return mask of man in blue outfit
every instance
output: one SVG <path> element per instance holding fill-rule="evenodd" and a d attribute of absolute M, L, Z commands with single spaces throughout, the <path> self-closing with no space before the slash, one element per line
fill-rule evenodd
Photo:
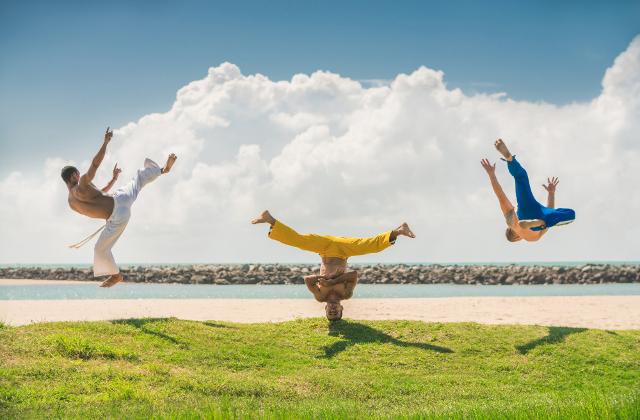
<path fill-rule="evenodd" d="M 496 148 L 503 156 L 503 160 L 507 161 L 508 170 L 515 179 L 516 194 L 518 207 L 516 211 L 502 189 L 495 175 L 495 164 L 491 165 L 488 159 L 484 159 L 480 162 L 488 175 L 495 193 L 498 199 L 507 224 L 506 236 L 509 241 L 514 242 L 523 239 L 527 241 L 537 241 L 547 232 L 549 227 L 571 223 L 575 218 L 575 211 L 567 208 L 555 208 L 555 190 L 559 182 L 558 178 L 553 177 L 543 186 L 548 192 L 547 206 L 545 207 L 536 200 L 532 193 L 527 173 L 517 160 L 510 152 L 502 140 L 498 139 L 494 144 Z"/>

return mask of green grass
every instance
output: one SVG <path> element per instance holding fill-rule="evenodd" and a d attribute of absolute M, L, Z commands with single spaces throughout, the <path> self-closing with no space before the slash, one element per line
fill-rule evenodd
<path fill-rule="evenodd" d="M 110 322 L 47 323 L 20 327 L 0 326 L 0 418 L 28 417 L 83 418 L 202 418 L 359 418 L 370 417 L 490 419 L 503 418 L 640 418 L 640 331 L 612 331 L 530 326 L 487 326 L 470 323 L 446 324 L 399 321 L 360 322 L 346 321 L 330 324 L 321 318 L 274 324 L 237 324 L 183 321 L 172 319 L 136 319 Z"/>

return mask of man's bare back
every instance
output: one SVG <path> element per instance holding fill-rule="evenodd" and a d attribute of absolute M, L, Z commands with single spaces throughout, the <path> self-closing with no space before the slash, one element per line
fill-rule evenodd
<path fill-rule="evenodd" d="M 81 175 L 76 168 L 65 167 L 71 169 L 65 181 L 68 187 L 68 201 L 70 208 L 79 213 L 88 217 L 108 220 L 114 210 L 114 198 L 106 194 L 116 181 L 121 171 L 116 164 L 113 169 L 113 176 L 110 182 L 102 189 L 98 189 L 92 182 L 101 163 L 105 155 L 107 146 L 111 140 L 113 135 L 113 131 L 107 128 L 102 146 L 92 161 L 91 166 L 85 174 Z"/>
<path fill-rule="evenodd" d="M 108 219 L 112 213 L 114 208 L 114 199 L 97 188 L 92 182 L 86 185 L 79 184 L 69 190 L 68 201 L 70 207 L 75 211 L 83 215 L 93 218 L 104 219 Z"/>

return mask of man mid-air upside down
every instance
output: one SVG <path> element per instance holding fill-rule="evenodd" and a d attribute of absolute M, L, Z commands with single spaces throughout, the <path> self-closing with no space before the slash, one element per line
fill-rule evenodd
<path fill-rule="evenodd" d="M 514 242 L 523 239 L 527 241 L 537 241 L 553 226 L 571 223 L 575 218 L 575 211 L 567 208 L 555 208 L 555 190 L 559 182 L 558 178 L 553 177 L 543 186 L 548 192 L 547 206 L 545 207 L 536 200 L 532 193 L 527 172 L 510 152 L 502 140 L 498 139 L 494 144 L 496 148 L 503 156 L 509 171 L 515 180 L 516 193 L 518 208 L 514 212 L 514 207 L 506 196 L 495 175 L 495 164 L 491 165 L 488 159 L 484 159 L 480 162 L 488 175 L 495 193 L 498 199 L 507 224 L 506 236 L 509 241 Z"/>
<path fill-rule="evenodd" d="M 92 161 L 91 165 L 87 172 L 81 176 L 78 170 L 72 166 L 67 166 L 62 169 L 61 175 L 68 188 L 68 202 L 71 209 L 85 216 L 107 220 L 101 234 L 94 247 L 94 264 L 93 269 L 95 277 L 109 276 L 100 287 L 110 287 L 120 282 L 123 278 L 114 260 L 111 250 L 127 225 L 131 214 L 130 210 L 140 191 L 144 186 L 156 179 L 159 175 L 168 173 L 177 158 L 175 154 L 170 154 L 163 169 L 153 161 L 147 158 L 144 163 L 144 168 L 138 170 L 136 175 L 131 181 L 115 191 L 112 195 L 106 194 L 115 182 L 121 170 L 115 166 L 113 172 L 113 178 L 104 188 L 98 189 L 92 182 L 105 155 L 107 146 L 114 133 L 107 128 L 102 146 Z M 93 237 L 97 232 L 73 247 L 77 248 Z"/>
<path fill-rule="evenodd" d="M 347 271 L 347 259 L 352 256 L 362 255 L 379 252 L 394 244 L 398 236 L 416 237 L 406 223 L 391 231 L 385 232 L 371 238 L 358 238 L 340 237 L 311 234 L 300 234 L 273 217 L 268 211 L 264 211 L 259 218 L 253 220 L 251 224 L 268 223 L 272 226 L 268 234 L 271 239 L 307 251 L 318 253 L 321 258 L 320 275 L 312 275 L 304 277 L 305 284 L 318 302 L 326 302 L 325 308 L 327 320 L 341 320 L 343 308 L 339 301 L 351 298 L 357 282 L 357 273 L 353 271 Z"/>

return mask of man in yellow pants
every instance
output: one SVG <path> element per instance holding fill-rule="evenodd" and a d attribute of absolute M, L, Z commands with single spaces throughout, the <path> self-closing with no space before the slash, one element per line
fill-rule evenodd
<path fill-rule="evenodd" d="M 393 244 L 398 236 L 416 237 L 406 223 L 393 230 L 385 232 L 371 238 L 360 238 L 340 237 L 310 234 L 300 234 L 286 225 L 274 218 L 268 211 L 264 211 L 259 218 L 253 220 L 251 224 L 268 223 L 272 226 L 268 234 L 271 239 L 303 250 L 318 253 L 321 258 L 320 275 L 304 276 L 305 284 L 318 302 L 326 302 L 325 310 L 327 318 L 332 321 L 341 319 L 343 307 L 340 303 L 341 300 L 350 298 L 357 283 L 357 273 L 353 271 L 346 271 L 348 257 L 380 252 Z"/>

